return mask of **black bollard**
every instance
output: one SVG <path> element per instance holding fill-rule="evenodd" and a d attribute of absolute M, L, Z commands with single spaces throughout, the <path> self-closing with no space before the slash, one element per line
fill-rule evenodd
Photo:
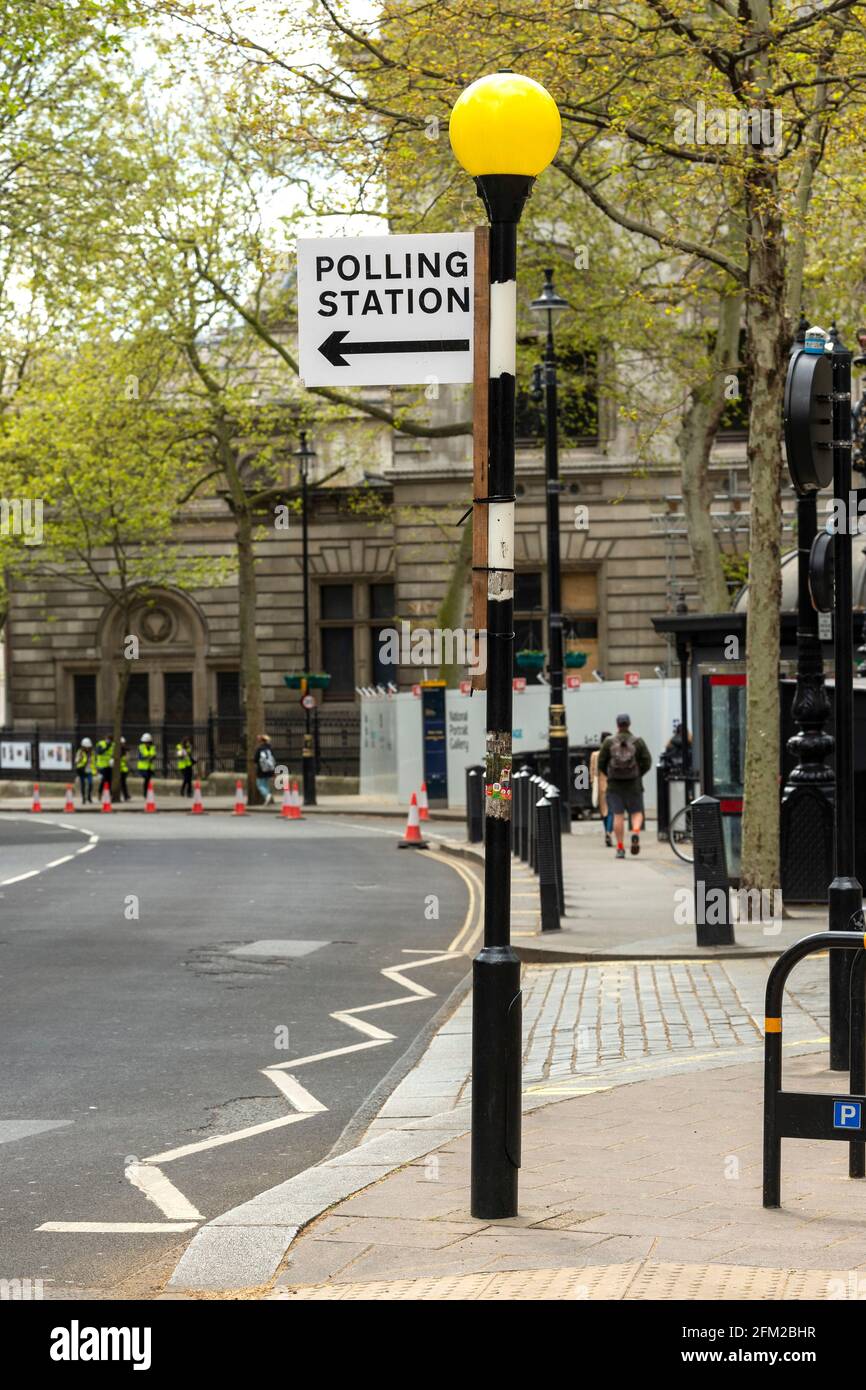
<path fill-rule="evenodd" d="M 538 865 L 541 920 L 542 932 L 560 929 L 559 905 L 553 818 L 558 812 L 558 806 L 545 795 L 537 802 L 536 813 L 538 840 Z"/>
<path fill-rule="evenodd" d="M 535 805 L 539 797 L 537 775 L 533 773 L 528 780 L 527 806 L 526 863 L 530 869 L 534 869 Z"/>
<path fill-rule="evenodd" d="M 469 843 L 480 843 L 483 839 L 484 783 L 484 770 L 482 766 L 475 765 L 466 768 L 466 813 L 467 839 Z"/>
<path fill-rule="evenodd" d="M 670 785 L 667 774 L 666 768 L 660 764 L 656 766 L 657 838 L 661 841 L 667 841 L 669 833 L 670 817 Z"/>
<path fill-rule="evenodd" d="M 562 846 L 563 828 L 563 822 L 560 810 L 560 792 L 556 787 L 551 785 L 546 792 L 547 798 L 554 807 L 553 828 L 553 841 L 557 879 L 557 896 L 559 913 L 561 917 L 565 912 L 565 903 Z"/>
<path fill-rule="evenodd" d="M 520 853 L 523 833 L 523 821 L 525 813 L 524 796 L 524 786 L 527 779 L 525 771 L 522 767 L 514 775 L 512 779 L 512 854 L 519 857 Z"/>
<path fill-rule="evenodd" d="M 717 799 L 704 795 L 691 802 L 692 828 L 694 851 L 694 879 L 696 942 L 698 946 L 735 945 L 730 899 L 730 881 L 727 869 L 720 803 Z"/>

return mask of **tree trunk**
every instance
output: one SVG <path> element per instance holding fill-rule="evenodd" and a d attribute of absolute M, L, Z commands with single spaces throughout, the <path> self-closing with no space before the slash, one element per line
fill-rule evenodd
<path fill-rule="evenodd" d="M 112 734 L 114 751 L 111 781 L 111 795 L 114 802 L 118 800 L 120 793 L 120 740 L 123 729 L 123 718 L 126 694 L 130 677 L 130 659 L 126 657 L 125 651 L 121 651 L 122 659 L 118 675 L 118 684 L 114 708 Z M 129 607 L 125 604 L 121 604 L 122 612 L 122 646 L 129 634 L 130 622 Z"/>
<path fill-rule="evenodd" d="M 265 732 L 265 716 L 260 663 L 255 631 L 257 604 L 257 585 L 253 533 L 253 519 L 245 502 L 235 515 L 238 562 L 238 589 L 241 675 L 242 698 L 245 718 L 245 750 L 247 770 L 247 790 L 250 804 L 258 804 L 260 800 L 256 784 L 253 759 L 258 734 Z"/>
<path fill-rule="evenodd" d="M 779 887 L 780 769 L 779 669 L 781 578 L 781 422 L 789 330 L 785 309 L 784 241 L 779 202 L 778 169 L 764 148 L 751 147 L 746 188 L 749 247 L 747 309 L 747 364 L 750 394 L 749 458 L 751 501 L 748 631 L 747 636 L 748 674 L 746 719 L 747 725 L 741 878 L 742 886 L 773 892 Z"/>
<path fill-rule="evenodd" d="M 678 442 L 680 454 L 682 493 L 688 540 L 701 611 L 708 613 L 720 613 L 730 609 L 730 596 L 722 568 L 721 549 L 711 514 L 714 486 L 709 469 L 710 455 L 725 405 L 726 376 L 736 368 L 738 357 L 739 328 L 742 299 L 739 294 L 726 294 L 720 300 L 717 332 L 710 380 L 693 387 L 685 410 Z"/>
<path fill-rule="evenodd" d="M 238 564 L 238 585 L 241 695 L 245 721 L 245 750 L 247 795 L 251 805 L 260 802 L 256 785 L 253 758 L 258 734 L 266 732 L 260 661 L 256 640 L 257 589 L 253 515 L 242 481 L 238 457 L 234 442 L 236 430 L 233 422 L 220 401 L 218 390 L 201 364 L 195 351 L 189 348 L 190 359 L 207 387 L 213 404 L 213 418 L 218 460 L 228 488 L 230 505 L 234 516 Z"/>
<path fill-rule="evenodd" d="M 455 553 L 451 576 L 437 614 L 437 624 L 440 630 L 453 630 L 464 627 L 467 600 L 471 578 L 472 548 L 472 522 L 465 522 L 462 530 L 459 544 Z M 445 680 L 450 688 L 458 682 L 459 663 L 453 662 L 448 664 L 443 663 L 439 669 L 439 679 Z"/>

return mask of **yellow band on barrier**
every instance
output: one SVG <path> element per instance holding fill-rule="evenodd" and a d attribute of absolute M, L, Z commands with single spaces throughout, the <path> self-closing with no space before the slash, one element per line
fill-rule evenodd
<path fill-rule="evenodd" d="M 781 1033 L 782 1029 L 782 1021 L 781 1017 L 765 1017 L 765 1031 L 767 1034 L 774 1033 Z"/>

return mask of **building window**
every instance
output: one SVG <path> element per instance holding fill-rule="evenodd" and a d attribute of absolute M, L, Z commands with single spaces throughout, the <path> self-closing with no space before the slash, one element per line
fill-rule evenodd
<path fill-rule="evenodd" d="M 571 668 L 572 673 L 587 677 L 591 676 L 592 671 L 599 668 L 600 661 L 598 627 L 598 573 L 594 571 L 563 572 L 562 579 L 562 596 L 564 647 L 566 659 L 569 653 L 585 653 L 586 661 L 584 666 Z M 566 673 L 570 669 L 566 662 Z"/>
<path fill-rule="evenodd" d="M 216 705 L 218 718 L 235 718 L 241 715 L 240 682 L 240 675 L 238 670 L 221 670 L 216 672 Z"/>
<path fill-rule="evenodd" d="M 390 682 L 397 684 L 399 662 L 390 660 L 392 653 L 384 642 L 385 634 L 398 628 L 395 613 L 395 586 L 391 582 L 370 584 L 369 589 L 369 611 L 371 620 L 375 620 L 370 628 L 370 661 L 372 685 L 386 687 Z"/>
<path fill-rule="evenodd" d="M 97 720 L 97 679 L 95 673 L 73 673 L 73 689 L 74 717 L 76 725 L 83 724 L 95 724 Z"/>
<path fill-rule="evenodd" d="M 150 718 L 149 709 L 149 674 L 138 672 L 129 675 L 124 698 L 123 720 L 125 725 L 147 726 Z"/>
<path fill-rule="evenodd" d="M 330 584 L 322 587 L 320 591 L 321 597 L 321 618 L 328 621 L 333 620 L 351 619 L 354 617 L 353 590 L 353 584 Z"/>
<path fill-rule="evenodd" d="M 534 650 L 545 650 L 546 646 L 541 572 L 515 572 L 514 609 L 515 652 L 527 649 Z"/>
<path fill-rule="evenodd" d="M 354 698 L 355 688 L 361 686 L 385 686 L 392 681 L 396 684 L 398 663 L 383 658 L 384 633 L 399 626 L 395 615 L 395 588 L 393 582 L 358 579 L 349 582 L 325 583 L 319 587 L 319 646 L 322 670 L 331 675 L 330 685 L 324 695 L 325 700 L 345 700 Z M 386 650 L 385 657 L 390 658 L 391 653 Z"/>

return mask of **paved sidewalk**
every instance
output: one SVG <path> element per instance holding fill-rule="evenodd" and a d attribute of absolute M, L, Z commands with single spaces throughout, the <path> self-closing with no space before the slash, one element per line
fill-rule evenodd
<path fill-rule="evenodd" d="M 761 1022 L 767 962 L 755 959 L 719 962 L 634 962 L 524 968 L 524 1102 L 526 1134 L 521 1217 L 516 1223 L 475 1223 L 468 1214 L 467 1133 L 470 1121 L 470 1005 L 464 997 L 358 1142 L 203 1226 L 187 1249 L 169 1285 L 169 1298 L 190 1290 L 267 1289 L 289 1253 L 275 1288 L 283 1293 L 322 1284 L 504 1273 L 509 1270 L 574 1270 L 590 1260 L 581 1253 L 606 1241 L 601 1263 L 623 1267 L 599 1276 L 598 1288 L 643 1288 L 647 1278 L 634 1267 L 657 1255 L 655 1241 L 686 1233 L 683 1223 L 633 1229 L 636 1215 L 650 1223 L 697 1213 L 687 1241 L 702 1239 L 710 1204 L 714 1232 L 736 1189 L 746 1206 L 733 1225 L 753 1223 L 760 1133 Z M 785 1059 L 821 1070 L 826 1050 L 827 961 L 813 958 L 799 967 L 785 1005 Z M 813 1145 L 821 1172 L 839 1173 L 839 1155 Z M 749 1242 L 755 1266 L 782 1268 L 758 1254 L 765 1236 L 757 1227 Z M 700 1242 L 690 1256 L 670 1254 L 673 1264 L 703 1261 Z M 620 1163 L 631 1180 L 626 1188 L 610 1181 Z M 508 1297 L 485 1283 L 471 1297 Z M 821 1270 L 838 1269 L 820 1241 Z M 513 1243 L 539 1230 L 544 1238 L 527 1246 Z M 568 1276 L 563 1287 L 584 1287 L 585 1279 Z M 676 1289 L 681 1274 L 668 1270 L 664 1278 Z M 815 1180 L 806 1172 L 803 1194 L 813 1191 Z M 699 1182 L 688 1203 L 679 1194 Z M 515 1297 L 554 1296 L 528 1291 Z"/>
<path fill-rule="evenodd" d="M 586 1094 L 538 1109 L 525 1117 L 519 1217 L 503 1222 L 474 1221 L 468 1211 L 469 1145 L 465 1136 L 408 1165 L 327 1212 L 296 1242 L 270 1296 L 279 1299 L 834 1298 L 866 1296 L 866 1184 L 847 1179 L 847 1146 L 787 1141 L 783 1147 L 783 1209 L 765 1212 L 761 1205 L 761 1061 L 758 1057 L 711 1071 L 695 1069 L 628 1084 L 592 1087 Z M 826 1046 L 812 1055 L 797 1055 L 803 1046 L 791 1048 L 785 1070 L 804 1087 L 833 1091 L 840 1083 L 825 1071 Z"/>
<path fill-rule="evenodd" d="M 826 909 L 798 907 L 775 916 L 769 898 L 764 905 L 764 921 L 737 921 L 734 947 L 697 947 L 694 920 L 693 868 L 675 857 L 667 842 L 659 842 L 653 823 L 641 837 L 641 854 L 619 862 L 604 844 L 600 822 L 574 822 L 571 835 L 563 837 L 563 865 L 566 908 L 559 931 L 540 932 L 538 877 L 516 857 L 512 862 L 512 939 L 517 954 L 525 961 L 560 961 L 593 959 L 730 958 L 753 955 L 771 958 L 804 935 L 826 929 Z M 424 832 L 455 853 L 483 863 L 482 847 L 466 844 L 463 826 L 437 823 L 435 817 Z"/>

